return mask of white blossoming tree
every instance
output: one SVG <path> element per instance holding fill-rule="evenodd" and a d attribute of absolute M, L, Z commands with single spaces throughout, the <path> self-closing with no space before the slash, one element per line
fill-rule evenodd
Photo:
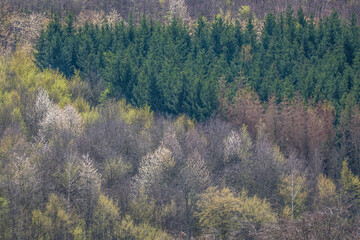
<path fill-rule="evenodd" d="M 80 135 L 83 130 L 83 126 L 81 117 L 73 106 L 69 105 L 66 106 L 62 109 L 50 100 L 48 93 L 42 89 L 38 94 L 35 103 L 35 118 L 39 123 L 39 134 L 41 137 L 48 138 L 54 134 L 60 131 L 67 131 L 73 135 L 76 136 Z"/>
<path fill-rule="evenodd" d="M 240 133 L 235 131 L 231 131 L 229 135 L 224 139 L 224 160 L 225 162 L 229 162 L 235 159 L 240 159 L 238 160 L 244 161 L 251 157 L 252 154 L 251 151 L 253 144 L 251 138 L 248 133 L 246 129 L 246 127 L 243 127 Z"/>
<path fill-rule="evenodd" d="M 179 18 L 184 21 L 188 19 L 189 15 L 188 14 L 188 10 L 186 5 L 185 0 L 169 0 L 169 9 L 171 16 Z"/>

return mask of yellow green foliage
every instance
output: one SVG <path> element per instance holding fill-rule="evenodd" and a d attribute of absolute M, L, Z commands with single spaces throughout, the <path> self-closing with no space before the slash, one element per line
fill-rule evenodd
<path fill-rule="evenodd" d="M 156 202 L 155 199 L 149 197 L 145 192 L 144 188 L 142 187 L 139 191 L 139 192 L 135 199 L 131 202 L 130 207 L 130 211 L 131 215 L 137 223 L 138 222 L 143 222 L 150 223 L 154 221 L 155 219 L 156 206 Z"/>
<path fill-rule="evenodd" d="M 81 79 L 79 70 L 75 70 L 75 72 L 74 76 L 72 76 L 70 81 L 69 82 L 69 87 L 71 92 L 71 96 L 75 99 L 80 97 L 86 91 L 88 87 L 86 82 Z"/>
<path fill-rule="evenodd" d="M 318 178 L 317 188 L 318 192 L 318 204 L 320 207 L 325 206 L 334 206 L 332 205 L 336 204 L 337 198 L 336 187 L 332 180 L 321 174 Z"/>
<path fill-rule="evenodd" d="M 7 135 L 5 135 L 0 141 L 0 156 L 1 160 L 6 159 L 9 155 L 10 150 L 11 150 L 16 143 L 16 137 L 18 136 L 13 136 L 9 134 Z"/>
<path fill-rule="evenodd" d="M 128 124 L 135 124 L 135 123 L 139 124 L 147 129 L 151 127 L 153 122 L 154 116 L 153 112 L 151 111 L 149 106 L 146 106 L 142 108 L 135 108 L 130 105 L 131 104 L 126 104 L 126 100 L 122 100 L 117 103 L 117 105 L 119 113 L 119 117 L 123 120 Z"/>
<path fill-rule="evenodd" d="M 227 10 L 224 13 L 224 11 L 221 7 L 219 10 L 219 14 L 216 15 L 215 18 L 222 18 L 227 21 L 230 21 L 231 19 L 231 11 Z M 225 0 L 227 1 L 229 0 Z M 230 3 L 231 5 L 231 2 Z"/>
<path fill-rule="evenodd" d="M 174 238 L 170 236 L 163 231 L 157 228 L 153 227 L 149 224 L 148 223 L 144 223 L 137 225 L 133 221 L 130 216 L 126 216 L 122 221 L 121 224 L 121 228 L 120 239 L 124 239 L 125 240 L 129 239 L 138 240 L 167 240 L 174 239 Z"/>
<path fill-rule="evenodd" d="M 6 132 L 0 140 L 0 167 L 3 162 L 5 168 L 5 162 L 9 161 L 10 157 L 13 156 L 12 154 L 15 150 L 20 151 L 27 152 L 27 148 L 29 147 L 29 143 L 25 141 L 25 137 L 21 132 L 17 132 L 9 131 L 10 132 Z"/>
<path fill-rule="evenodd" d="M 98 118 L 99 120 L 99 116 L 100 116 L 97 108 L 95 108 L 87 112 L 83 112 L 81 115 L 83 120 L 84 126 L 87 126 L 93 124 Z"/>
<path fill-rule="evenodd" d="M 87 126 L 92 124 L 97 120 L 98 120 L 100 115 L 99 114 L 98 108 L 91 108 L 88 102 L 86 102 L 83 98 L 79 97 L 74 101 L 73 105 L 77 111 L 78 111 L 82 118 L 84 125 Z"/>
<path fill-rule="evenodd" d="M 286 161 L 284 155 L 281 153 L 280 148 L 279 146 L 275 146 L 274 149 L 274 154 L 279 161 L 279 162 L 284 164 Z"/>
<path fill-rule="evenodd" d="M 86 82 L 82 81 L 80 77 L 80 73 L 77 69 L 74 75 L 69 82 L 69 90 L 70 90 L 73 102 L 73 105 L 77 111 L 78 111 L 82 118 L 85 126 L 90 125 L 99 119 L 99 113 L 98 108 L 95 107 L 91 107 L 89 103 L 83 98 L 84 92 L 88 91 L 88 87 Z"/>
<path fill-rule="evenodd" d="M 112 119 L 119 119 L 123 120 L 126 124 L 131 125 L 135 125 L 139 126 L 139 129 L 143 128 L 148 129 L 152 126 L 154 118 L 154 113 L 151 111 L 149 106 L 145 106 L 140 108 L 136 108 L 131 105 L 132 104 L 127 104 L 125 99 L 123 99 L 116 102 L 107 101 L 106 106 L 106 113 L 104 117 Z"/>
<path fill-rule="evenodd" d="M 176 217 L 177 211 L 176 204 L 174 200 L 171 200 L 169 203 L 165 204 L 163 204 L 157 207 L 155 215 L 156 222 L 160 224 L 161 225 L 166 225 L 167 220 Z"/>
<path fill-rule="evenodd" d="M 258 21 L 256 17 L 251 11 L 251 9 L 249 5 L 243 5 L 242 7 L 241 5 L 239 9 L 238 7 L 237 19 L 240 20 L 242 27 L 245 27 L 250 16 L 252 16 L 253 23 L 256 27 Z"/>
<path fill-rule="evenodd" d="M 244 5 L 242 6 L 238 9 L 239 11 L 239 13 L 240 15 L 246 17 L 244 18 L 248 18 L 251 13 L 251 11 L 250 6 Z"/>
<path fill-rule="evenodd" d="M 58 72 L 51 70 L 40 71 L 33 61 L 25 52 L 20 49 L 11 56 L 6 59 L 4 57 L 0 57 L 0 126 L 4 129 L 0 129 L 0 132 L 13 123 L 18 123 L 26 133 L 25 118 L 27 113 L 25 109 L 30 107 L 30 101 L 34 101 L 38 91 L 42 88 L 46 90 L 52 99 L 62 107 L 70 103 L 70 95 L 68 81 Z"/>
<path fill-rule="evenodd" d="M 78 113 L 83 114 L 87 112 L 90 112 L 91 110 L 89 103 L 86 102 L 83 98 L 79 97 L 74 101 L 73 105 L 78 112 Z"/>
<path fill-rule="evenodd" d="M 239 197 L 241 201 L 240 208 L 241 208 L 242 216 L 245 220 L 245 221 L 259 225 L 261 225 L 265 223 L 273 222 L 276 220 L 275 215 L 272 211 L 270 204 L 264 199 L 259 198 L 256 196 L 252 197 L 248 197 L 246 191 L 243 191 Z"/>
<path fill-rule="evenodd" d="M 117 179 L 121 178 L 128 174 L 132 167 L 131 164 L 124 162 L 121 157 L 117 157 L 119 158 L 110 158 L 112 159 L 106 161 L 103 176 L 105 180 L 108 185 L 111 185 L 115 183 Z"/>
<path fill-rule="evenodd" d="M 285 206 L 283 213 L 286 216 L 290 214 L 292 217 L 297 216 L 300 212 L 304 210 L 306 201 L 308 196 L 308 191 L 306 185 L 306 178 L 300 175 L 298 171 L 294 171 L 290 174 L 281 176 L 281 183 L 279 189 L 279 193 L 282 198 L 284 202 Z"/>
<path fill-rule="evenodd" d="M 139 222 L 160 226 L 167 221 L 165 220 L 176 215 L 176 205 L 174 201 L 172 201 L 168 204 L 158 205 L 156 204 L 156 200 L 153 198 L 148 196 L 145 192 L 144 188 L 141 188 L 137 196 L 131 203 L 130 207 L 130 211 L 131 215 L 136 222 L 141 223 Z"/>
<path fill-rule="evenodd" d="M 185 129 L 187 132 L 195 127 L 195 125 L 194 121 L 190 119 L 190 118 L 185 115 L 181 115 L 176 119 L 175 124 L 176 130 Z"/>
<path fill-rule="evenodd" d="M 115 203 L 104 195 L 100 194 L 97 205 L 95 209 L 93 217 L 92 232 L 92 239 L 115 239 L 119 238 L 120 232 L 120 220 L 119 209 Z"/>
<path fill-rule="evenodd" d="M 81 239 L 84 237 L 79 234 L 85 232 L 80 229 L 83 225 L 83 221 L 76 219 L 76 216 L 66 212 L 64 205 L 57 195 L 51 194 L 48 203 L 46 204 L 46 208 L 44 212 L 40 210 L 34 210 L 32 213 L 32 224 L 36 240 L 37 239 L 66 239 L 70 236 L 75 236 L 79 239 Z"/>
<path fill-rule="evenodd" d="M 210 187 L 202 196 L 199 203 L 200 211 L 198 214 L 201 227 L 206 231 L 214 234 L 222 239 L 228 239 L 233 233 L 238 231 L 249 224 L 255 227 L 259 227 L 263 224 L 276 221 L 275 215 L 272 211 L 269 203 L 255 196 L 253 197 L 248 197 L 246 192 L 242 192 L 239 196 L 235 196 L 227 187 L 220 190 L 214 187 Z"/>
<path fill-rule="evenodd" d="M 15 122 L 20 123 L 21 126 L 24 126 L 24 121 L 23 116 L 20 110 L 20 96 L 18 92 L 14 90 L 6 91 L 2 90 L 0 85 L 0 126 L 3 127 L 8 126 Z"/>
<path fill-rule="evenodd" d="M 1 197 L 0 198 L 0 239 L 10 239 L 10 228 L 9 209 L 9 203 L 5 198 Z M 0 172 L 1 170 L 1 161 L 0 163 Z M 0 176 L 0 181 L 1 179 L 1 175 Z M 0 173 L 1 174 L 1 171 Z"/>
<path fill-rule="evenodd" d="M 349 169 L 347 160 L 344 160 L 342 164 L 341 179 L 342 189 L 344 194 L 349 196 L 356 202 L 360 204 L 360 181 L 358 176 L 354 175 L 350 169 Z"/>
<path fill-rule="evenodd" d="M 53 70 L 45 70 L 43 71 L 39 70 L 31 58 L 20 50 L 16 51 L 10 60 L 5 63 L 8 73 L 5 79 L 6 85 L 9 89 L 12 89 L 18 91 L 25 89 L 31 93 L 33 93 L 40 88 L 44 88 L 49 94 L 52 100 L 59 104 L 60 107 L 64 107 L 66 105 L 70 103 L 70 99 L 69 84 L 67 79 L 61 74 Z"/>
<path fill-rule="evenodd" d="M 73 239 L 76 240 L 85 240 L 87 239 L 86 236 L 84 228 L 85 227 L 81 224 L 80 224 L 76 226 L 72 232 L 73 236 Z"/>

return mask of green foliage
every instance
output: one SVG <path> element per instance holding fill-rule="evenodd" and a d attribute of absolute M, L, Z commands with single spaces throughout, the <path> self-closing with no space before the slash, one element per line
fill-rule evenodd
<path fill-rule="evenodd" d="M 306 201 L 308 196 L 308 192 L 306 182 L 306 178 L 300 174 L 297 170 L 293 170 L 290 174 L 282 176 L 281 183 L 279 187 L 279 194 L 283 199 L 285 206 L 283 212 L 284 216 L 290 216 L 293 218 L 297 216 L 304 210 Z"/>
<path fill-rule="evenodd" d="M 155 220 L 156 207 L 156 203 L 155 199 L 151 198 L 147 195 L 146 194 L 144 188 L 141 188 L 137 196 L 136 197 L 132 202 L 130 206 L 130 211 L 131 215 L 136 222 L 143 222 L 147 223 L 154 222 Z"/>
<path fill-rule="evenodd" d="M 49 198 L 45 211 L 35 210 L 32 213 L 32 224 L 34 229 L 35 239 L 65 239 L 69 238 L 80 239 L 84 238 L 84 233 L 81 229 L 84 224 L 82 220 L 77 218 L 76 216 L 70 213 L 66 212 L 64 205 L 61 199 L 56 195 L 52 194 Z"/>
<path fill-rule="evenodd" d="M 344 199 L 347 203 L 352 204 L 355 210 L 359 211 L 360 203 L 360 181 L 359 177 L 353 174 L 351 170 L 348 166 L 347 160 L 344 160 L 342 164 L 341 179 L 340 179 L 342 186 L 342 190 L 344 195 Z"/>
<path fill-rule="evenodd" d="M 59 95 L 67 90 L 66 81 L 62 78 L 60 74 L 56 74 L 52 71 L 46 71 L 43 73 L 33 64 L 32 60 L 19 50 L 19 51 L 14 54 L 10 61 L 7 61 L 5 66 L 3 70 L 7 71 L 8 75 L 4 71 L 4 79 L 5 81 L 2 90 L 13 89 L 18 89 L 22 87 L 30 91 L 34 92 L 40 86 L 52 93 L 52 97 L 57 98 L 59 101 L 61 95 Z M 59 89 L 52 88 L 55 83 Z M 11 72 L 13 76 L 9 75 Z M 58 93 L 55 91 L 60 91 Z"/>
<path fill-rule="evenodd" d="M 348 166 L 347 160 L 344 160 L 342 164 L 341 179 L 341 181 L 344 193 L 357 192 L 360 188 L 360 182 L 359 178 L 352 173 Z"/>
<path fill-rule="evenodd" d="M 137 225 L 134 222 L 129 216 L 127 216 L 122 220 L 121 225 L 121 229 L 120 227 L 121 232 L 120 239 L 129 240 L 127 239 L 136 240 L 169 240 L 174 238 L 170 236 L 161 230 L 153 227 L 150 225 L 146 223 L 144 223 Z"/>
<path fill-rule="evenodd" d="M 252 197 L 248 197 L 246 192 L 242 192 L 238 197 L 231 193 L 229 189 L 225 188 L 221 190 L 211 187 L 203 195 L 200 201 L 200 212 L 198 213 L 200 220 L 200 224 L 203 229 L 221 239 L 229 239 L 231 236 L 236 237 L 236 232 L 240 232 L 240 229 L 245 228 L 249 225 L 253 228 L 257 228 L 266 223 L 270 223 L 276 220 L 275 215 L 272 211 L 269 203 L 264 200 L 257 198 L 256 196 Z"/>
<path fill-rule="evenodd" d="M 355 216 L 359 213 L 360 180 L 358 176 L 359 126 L 358 106 L 360 85 L 360 31 L 353 17 L 348 24 L 335 13 L 325 19 L 315 20 L 299 9 L 296 16 L 290 7 L 282 15 L 267 14 L 262 27 L 247 5 L 240 9 L 240 21 L 232 22 L 229 9 L 235 7 L 234 2 L 225 0 L 226 8 L 211 23 L 201 16 L 195 23 L 189 17 L 189 25 L 174 17 L 165 23 L 143 18 L 137 23 L 130 17 L 127 23 L 96 25 L 87 23 L 80 27 L 74 27 L 74 19 L 70 15 L 62 22 L 56 16 L 38 38 L 33 57 L 20 50 L 0 60 L 0 239 L 173 239 L 168 233 L 177 238 L 195 238 L 244 239 L 255 238 L 260 229 L 276 225 L 277 218 L 267 199 L 283 213 L 279 217 L 296 217 L 293 223 L 299 223 L 305 210 L 315 209 L 322 211 L 337 204 L 337 200 Z M 299 171 L 285 172 L 286 158 L 293 151 L 310 174 L 306 178 Z M 204 124 L 195 122 L 205 120 L 220 108 L 221 114 L 231 120 L 231 124 L 216 116 Z M 335 111 L 345 115 L 337 133 L 333 126 Z M 340 181 L 335 183 L 336 175 L 340 175 L 339 157 L 352 156 L 349 166 L 344 160 Z M 344 224 L 352 224 L 346 215 L 343 220 Z M 335 190 L 340 185 L 341 195 Z M 330 176 L 318 175 L 323 172 Z"/>
<path fill-rule="evenodd" d="M 154 118 L 154 113 L 151 111 L 149 106 L 147 106 L 140 108 L 135 108 L 128 104 L 126 104 L 125 100 L 120 100 L 122 101 L 117 102 L 117 106 L 119 113 L 119 117 L 128 124 L 134 124 L 136 123 L 143 127 L 148 129 L 152 126 Z"/>
<path fill-rule="evenodd" d="M 242 30 L 239 22 L 233 23 L 218 16 L 209 24 L 200 17 L 192 30 L 175 18 L 167 25 L 143 18 L 138 25 L 132 23 L 125 25 L 122 21 L 113 27 L 88 25 L 78 29 L 72 26 L 71 18 L 63 25 L 55 18 L 42 33 L 37 43 L 35 56 L 37 64 L 43 69 L 48 68 L 58 69 L 66 76 L 73 76 L 79 69 L 81 77 L 100 76 L 105 80 L 103 84 L 104 94 L 93 102 L 103 101 L 110 97 L 121 97 L 136 106 L 150 106 L 153 110 L 175 114 L 186 114 L 199 120 L 205 120 L 217 108 L 217 80 L 224 74 L 227 83 L 231 84 L 241 71 L 246 79 L 244 83 L 253 87 L 259 94 L 261 100 L 265 101 L 271 96 L 276 95 L 279 99 L 295 97 L 296 92 L 301 93 L 305 99 L 313 101 L 326 100 L 332 101 L 338 111 L 342 106 L 341 99 L 345 99 L 349 93 L 355 92 L 356 54 L 359 50 L 359 28 L 354 24 L 354 20 L 350 23 L 343 22 L 335 12 L 315 25 L 312 18 L 308 19 L 300 8 L 296 17 L 290 7 L 281 15 L 277 17 L 270 13 L 265 18 L 264 27 L 259 38 L 256 26 L 257 19 L 253 17 L 249 6 L 242 6 L 239 10 L 240 18 L 247 21 L 246 28 Z"/>
<path fill-rule="evenodd" d="M 9 203 L 4 197 L 0 197 L 0 238 L 3 239 L 10 239 L 11 234 L 10 233 L 10 227 L 9 208 Z"/>
<path fill-rule="evenodd" d="M 325 207 L 336 206 L 338 198 L 336 191 L 336 187 L 333 181 L 325 176 L 321 174 L 318 178 L 317 188 L 318 192 L 318 206 L 321 207 Z"/>
<path fill-rule="evenodd" d="M 34 120 L 28 117 L 32 115 L 31 110 L 32 105 L 35 105 L 35 97 L 40 89 L 45 89 L 49 94 L 51 99 L 54 100 L 61 108 L 70 103 L 69 81 L 63 77 L 60 73 L 48 69 L 43 71 L 39 70 L 30 57 L 29 58 L 24 51 L 20 49 L 5 61 L 1 56 L 0 63 L 0 123 L 0 132 L 13 123 L 18 123 L 26 133 L 32 134 L 31 129 L 34 129 Z"/>
<path fill-rule="evenodd" d="M 112 158 L 105 162 L 104 172 L 103 176 L 106 183 L 109 186 L 113 185 L 117 180 L 122 178 L 126 176 L 130 171 L 132 167 L 130 164 L 124 162 L 121 157 L 119 158 Z"/>
<path fill-rule="evenodd" d="M 115 203 L 110 199 L 105 196 L 102 193 L 99 197 L 98 202 L 95 209 L 93 217 L 93 222 L 91 231 L 92 233 L 92 239 L 100 239 L 104 240 L 119 239 L 120 235 L 120 215 L 119 210 Z"/>

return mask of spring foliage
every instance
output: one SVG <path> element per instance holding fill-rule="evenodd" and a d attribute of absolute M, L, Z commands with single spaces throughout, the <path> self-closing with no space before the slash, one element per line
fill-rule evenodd
<path fill-rule="evenodd" d="M 216 239 L 296 239 L 303 238 L 326 239 L 359 239 L 360 188 L 359 177 L 360 115 L 358 106 L 359 96 L 359 28 L 354 17 L 348 22 L 334 13 L 323 19 L 306 18 L 301 9 L 295 16 L 290 8 L 277 16 L 270 14 L 262 21 L 252 14 L 250 6 L 239 8 L 234 1 L 211 1 L 224 7 L 212 22 L 202 17 L 193 22 L 188 1 L 171 1 L 157 3 L 171 10 L 164 22 L 130 16 L 126 22 L 114 9 L 108 15 L 87 9 L 75 19 L 71 16 L 62 19 L 54 17 L 39 35 L 33 55 L 19 45 L 19 49 L 0 57 L 0 239 L 7 239 Z M 10 19 L 0 18 L 0 26 L 15 26 L 18 18 Z M 231 7 L 240 13 L 239 22 L 231 18 Z M 33 19 L 35 35 L 39 32 L 38 20 Z M 19 36 L 27 32 L 20 21 Z M 139 10 L 139 1 L 135 0 L 131 6 Z M 4 31 L 0 30 L 0 42 L 4 44 Z M 24 6 L 31 1 L 16 1 Z M 35 41 L 32 33 L 28 41 Z"/>
<path fill-rule="evenodd" d="M 200 218 L 200 223 L 203 227 L 208 229 L 208 231 L 221 239 L 228 239 L 232 236 L 235 237 L 240 228 L 256 228 L 258 225 L 275 221 L 275 216 L 267 202 L 256 197 L 248 197 L 246 192 L 242 192 L 240 196 L 236 196 L 227 188 L 220 190 L 216 188 L 210 188 L 203 194 L 200 206 L 201 211 L 198 213 Z"/>

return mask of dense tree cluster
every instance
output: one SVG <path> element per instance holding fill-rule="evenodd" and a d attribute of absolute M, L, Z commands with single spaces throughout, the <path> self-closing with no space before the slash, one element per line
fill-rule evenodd
<path fill-rule="evenodd" d="M 108 101 L 96 108 L 91 108 L 84 99 L 87 89 L 77 75 L 69 80 L 52 70 L 40 71 L 31 59 L 19 50 L 0 64 L 1 92 L 0 189 L 0 235 L 2 239 L 182 239 L 213 237 L 223 239 L 302 239 L 309 234 L 315 238 L 359 238 L 360 179 L 349 167 L 350 161 L 339 156 L 333 159 L 341 165 L 334 169 L 338 175 L 324 175 L 322 167 L 316 168 L 324 156 L 322 139 L 319 134 L 308 136 L 314 145 L 308 154 L 318 158 L 309 158 L 299 150 L 299 154 L 282 154 L 271 131 L 271 117 L 282 119 L 278 124 L 293 124 L 288 117 L 307 114 L 310 122 L 302 123 L 301 127 L 311 127 L 311 121 L 323 120 L 321 113 L 326 110 L 324 106 L 309 109 L 302 113 L 302 103 L 282 107 L 281 114 L 278 108 L 270 105 L 264 114 L 267 118 L 253 129 L 214 117 L 202 123 L 196 123 L 184 115 L 174 118 L 156 115 L 147 107 L 135 108 L 123 101 Z M 286 136 L 291 140 L 283 149 L 285 153 L 302 146 L 302 139 L 294 137 L 290 127 L 283 125 Z M 236 99 L 247 99 L 250 105 L 257 105 L 243 91 L 236 94 Z M 244 123 L 253 116 L 250 112 L 246 112 Z M 323 232 L 330 227 L 331 232 Z"/>
<path fill-rule="evenodd" d="M 225 20 L 220 16 L 210 23 L 201 18 L 191 25 L 184 24 L 174 17 L 167 25 L 144 18 L 138 24 L 121 22 L 114 25 L 107 24 L 100 26 L 87 24 L 83 27 L 75 28 L 71 16 L 63 26 L 58 19 L 53 20 L 40 36 L 36 46 L 36 61 L 42 69 L 50 67 L 56 69 L 70 77 L 80 70 L 80 75 L 99 88 L 101 98 L 94 100 L 101 101 L 109 97 L 123 97 L 136 106 L 148 105 L 155 111 L 177 114 L 184 113 L 198 120 L 203 120 L 210 116 L 217 106 L 219 86 L 218 81 L 222 76 L 230 92 L 235 92 L 239 83 L 253 88 L 259 96 L 262 102 L 269 100 L 272 96 L 276 96 L 278 102 L 284 99 L 291 99 L 298 94 L 311 103 L 326 100 L 331 101 L 337 111 L 343 109 L 349 97 L 359 102 L 360 77 L 358 73 L 360 64 L 360 29 L 354 17 L 348 22 L 341 21 L 336 11 L 325 19 L 315 23 L 313 18 L 306 18 L 301 8 L 295 17 L 289 7 L 285 12 L 276 17 L 272 14 L 266 16 L 261 31 L 255 27 L 252 16 L 248 18 L 247 24 L 243 29 L 240 22 Z"/>
<path fill-rule="evenodd" d="M 360 31 L 354 17 L 347 23 L 335 13 L 320 21 L 305 16 L 300 9 L 295 17 L 291 9 L 277 16 L 269 14 L 262 22 L 250 15 L 237 21 L 224 14 L 209 22 L 203 16 L 194 22 L 187 20 L 186 1 L 170 0 L 172 18 L 163 22 L 143 18 L 137 23 L 130 18 L 125 22 L 114 12 L 105 17 L 95 14 L 90 16 L 91 24 L 81 13 L 76 20 L 69 16 L 64 23 L 55 17 L 42 32 L 40 22 L 47 22 L 45 15 L 37 15 L 30 21 L 19 15 L 13 18 L 3 9 L 5 18 L 0 18 L 0 44 L 9 51 L 0 56 L 0 239 L 157 239 L 360 239 L 360 122 L 359 97 Z M 14 4 L 28 4 L 33 1 L 14 1 Z M 51 1 L 36 1 L 40 5 Z"/>

